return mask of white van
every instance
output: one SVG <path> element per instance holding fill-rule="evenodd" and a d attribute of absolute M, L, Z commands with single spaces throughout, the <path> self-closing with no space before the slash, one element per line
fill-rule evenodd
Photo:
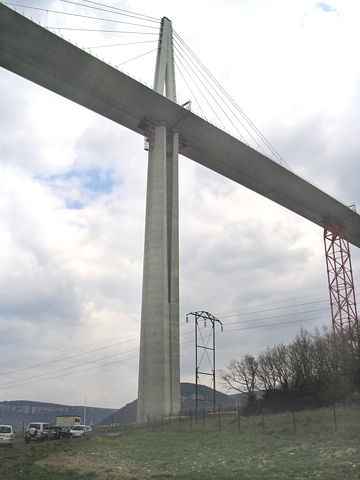
<path fill-rule="evenodd" d="M 13 446 L 14 438 L 14 434 L 13 427 L 10 425 L 0 425 L 0 446 Z"/>

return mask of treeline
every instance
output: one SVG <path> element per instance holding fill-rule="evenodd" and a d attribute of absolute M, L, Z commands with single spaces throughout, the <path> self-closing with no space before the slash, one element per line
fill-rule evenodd
<path fill-rule="evenodd" d="M 300 331 L 292 342 L 288 344 L 281 344 L 268 348 L 257 356 L 245 355 L 239 360 L 232 360 L 225 369 L 219 371 L 219 376 L 228 387 L 247 395 L 247 403 L 246 410 L 250 413 L 260 408 L 267 408 L 275 412 L 289 409 L 296 410 L 307 408 L 316 408 L 330 405 L 336 402 L 350 401 L 359 397 L 360 387 L 360 339 L 359 332 L 346 332 L 342 335 L 334 335 L 332 331 L 324 329 L 321 334 L 317 329 L 313 334 L 305 330 Z"/>

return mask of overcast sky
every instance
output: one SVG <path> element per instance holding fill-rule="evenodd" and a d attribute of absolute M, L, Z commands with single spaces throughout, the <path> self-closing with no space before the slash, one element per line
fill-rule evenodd
<path fill-rule="evenodd" d="M 1 68 L 0 73 L 0 159 L 1 165 L 0 188 L 1 269 L 0 284 L 0 401 L 22 399 L 82 405 L 120 407 L 136 398 L 147 162 L 142 137 Z M 345 0 L 322 2 L 301 0 L 197 1 L 103 1 L 108 4 L 159 19 L 167 15 L 177 32 L 269 140 L 291 169 L 344 203 L 360 205 L 359 177 L 360 125 L 359 1 Z M 181 380 L 194 382 L 194 357 L 193 324 L 185 322 L 186 313 L 205 309 L 223 320 L 224 332 L 217 332 L 217 369 L 246 353 L 255 353 L 278 342 L 290 342 L 301 326 L 310 329 L 330 324 L 322 229 L 279 206 L 181 156 L 180 163 L 180 206 Z M 148 45 L 114 47 L 92 48 L 92 52 L 117 65 L 157 47 L 149 41 Z M 109 18 L 108 14 L 58 0 L 21 0 L 24 5 Z M 108 33 L 61 32 L 84 48 L 115 44 L 120 38 Z M 84 21 L 37 10 L 18 8 L 43 24 L 54 27 L 84 26 Z M 142 81 L 151 84 L 154 70 L 155 52 L 121 66 Z M 359 292 L 360 259 L 359 250 L 352 246 L 353 277 Z M 177 74 L 179 103 L 191 100 L 197 112 L 197 104 Z M 92 20 L 91 28 L 103 28 L 103 22 Z"/>

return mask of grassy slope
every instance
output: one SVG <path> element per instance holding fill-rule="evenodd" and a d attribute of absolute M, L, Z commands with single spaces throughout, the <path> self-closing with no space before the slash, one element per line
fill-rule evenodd
<path fill-rule="evenodd" d="M 201 420 L 197 425 L 183 422 L 179 432 L 179 423 L 173 423 L 170 430 L 167 425 L 163 430 L 145 431 L 128 427 L 122 430 L 120 436 L 97 436 L 84 440 L 66 440 L 38 445 L 26 445 L 0 451 L 0 478 L 9 480 L 74 479 L 133 479 L 164 478 L 204 480 L 219 479 L 259 479 L 273 480 L 290 479 L 299 480 L 314 479 L 335 480 L 360 479 L 360 408 L 342 409 L 337 410 L 338 432 L 334 428 L 333 413 L 331 409 L 304 412 L 296 414 L 296 435 L 291 414 L 265 415 L 263 431 L 261 417 L 241 418 L 241 432 L 239 433 L 236 417 L 223 416 L 220 432 L 217 418 L 206 421 L 205 427 Z"/>

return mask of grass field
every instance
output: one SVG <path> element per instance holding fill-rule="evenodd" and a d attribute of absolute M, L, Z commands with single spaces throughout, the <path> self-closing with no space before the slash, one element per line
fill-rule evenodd
<path fill-rule="evenodd" d="M 236 415 L 222 415 L 220 425 L 218 415 L 211 419 L 199 419 L 198 423 L 188 421 L 176 422 L 140 429 L 135 426 L 119 427 L 99 430 L 90 439 L 53 441 L 41 444 L 25 445 L 0 450 L 0 478 L 8 480 L 127 479 L 184 479 L 205 480 L 218 479 L 255 480 L 309 479 L 337 480 L 360 479 L 360 408 L 336 408 L 337 431 L 332 408 L 296 413 L 295 417 L 290 413 L 275 415 L 264 415 L 264 422 L 260 416 L 240 419 L 240 431 Z"/>

